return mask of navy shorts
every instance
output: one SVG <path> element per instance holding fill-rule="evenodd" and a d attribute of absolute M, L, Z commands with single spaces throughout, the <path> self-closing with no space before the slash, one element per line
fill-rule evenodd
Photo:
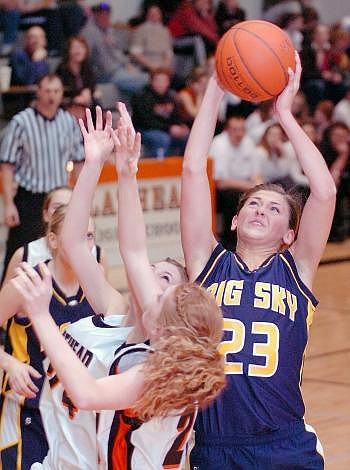
<path fill-rule="evenodd" d="M 1 461 L 3 470 L 29 470 L 33 463 L 43 461 L 48 452 L 48 445 L 39 410 L 30 408 L 21 407 L 20 417 L 21 437 L 21 442 L 17 444 L 2 450 L 1 453 Z"/>
<path fill-rule="evenodd" d="M 306 426 L 304 422 L 298 422 L 282 432 L 277 431 L 267 436 L 259 436 L 259 438 L 251 438 L 246 442 L 235 442 L 234 438 L 199 439 L 192 451 L 190 455 L 191 470 L 308 470 L 324 470 L 324 463 L 322 447 L 311 427 Z"/>

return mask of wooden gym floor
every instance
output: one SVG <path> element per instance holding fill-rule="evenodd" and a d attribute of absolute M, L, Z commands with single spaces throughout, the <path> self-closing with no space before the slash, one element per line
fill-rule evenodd
<path fill-rule="evenodd" d="M 319 268 L 314 288 L 314 292 L 319 301 L 310 332 L 310 337 L 304 369 L 302 389 L 306 407 L 306 421 L 315 428 L 323 446 L 325 454 L 326 470 L 350 470 L 350 464 L 350 239 L 345 242 L 336 244 L 328 244 L 323 259 L 323 263 Z"/>

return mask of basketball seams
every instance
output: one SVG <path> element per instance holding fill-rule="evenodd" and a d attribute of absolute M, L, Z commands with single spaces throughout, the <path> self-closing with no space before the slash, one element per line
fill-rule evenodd
<path fill-rule="evenodd" d="M 218 74 L 221 82 L 222 82 L 226 89 L 231 90 L 230 92 L 244 100 L 247 100 L 247 95 L 244 97 L 234 92 L 231 88 L 231 83 L 224 72 L 226 65 L 226 55 L 225 53 L 227 41 L 233 41 L 234 45 L 234 38 L 237 33 L 237 29 L 233 32 L 234 36 L 232 37 L 229 30 L 222 38 L 222 46 L 219 51 L 221 53 L 218 55 L 220 59 L 219 68 L 216 69 L 220 71 Z M 239 56 L 237 46 L 234 49 Z M 240 57 L 239 57 L 243 66 L 245 66 Z M 249 76 L 251 75 L 248 70 Z"/>
<path fill-rule="evenodd" d="M 264 45 L 273 55 L 277 60 L 281 68 L 283 74 L 285 78 L 285 87 L 288 82 L 288 75 L 282 62 L 278 56 L 275 51 L 263 37 L 249 30 L 242 27 L 235 27 L 236 31 L 243 31 L 250 34 L 261 41 Z M 273 97 L 274 95 L 267 91 L 255 78 L 252 74 L 246 63 L 243 59 L 240 53 L 239 49 L 238 44 L 235 44 L 237 52 L 241 60 L 243 65 L 245 66 L 247 71 L 254 81 L 260 86 L 263 91 Z M 276 25 L 271 25 L 276 29 L 281 30 Z M 256 21 L 257 24 L 261 24 L 262 22 Z M 285 36 L 289 39 L 287 35 Z"/>
<path fill-rule="evenodd" d="M 219 69 L 221 73 L 221 76 L 219 76 L 220 81 L 225 85 L 227 89 L 230 89 L 231 83 L 230 85 L 230 81 L 226 78 L 226 74 L 223 73 L 224 68 L 223 65 L 224 61 L 225 63 L 224 52 L 226 43 L 229 38 L 229 34 L 225 34 L 223 38 L 223 47 L 221 48 L 219 52 L 220 52 L 219 56 L 220 60 Z"/>
<path fill-rule="evenodd" d="M 254 76 L 248 66 L 246 61 L 243 58 L 239 49 L 239 47 L 237 43 L 235 43 L 235 48 L 238 56 L 239 56 L 241 63 L 245 68 L 245 70 L 248 75 L 252 80 L 252 81 L 256 83 L 264 93 L 268 95 L 272 98 L 275 96 L 272 94 L 264 88 L 261 84 Z M 241 28 L 237 28 L 236 32 L 241 31 L 250 32 Z M 255 35 L 257 38 L 261 39 L 259 36 Z M 261 41 L 264 43 L 265 45 L 265 41 Z"/>

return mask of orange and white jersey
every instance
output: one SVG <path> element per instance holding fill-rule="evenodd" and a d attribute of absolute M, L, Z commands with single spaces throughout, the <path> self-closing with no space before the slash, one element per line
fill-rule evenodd
<path fill-rule="evenodd" d="M 42 464 L 36 463 L 32 465 L 31 470 L 97 470 L 98 464 L 97 430 L 98 420 L 98 413 L 93 411 L 77 410 L 66 393 L 62 384 L 49 363 L 48 365 L 47 374 L 40 401 L 40 410 L 49 445 L 49 452 Z M 64 337 L 80 359 L 95 378 L 107 376 L 114 358 L 114 354 L 117 348 L 126 340 L 131 328 L 122 326 L 125 315 L 112 315 L 104 318 L 97 315 L 82 319 L 68 326 L 63 332 Z M 115 412 L 110 411 L 112 419 Z"/>
<path fill-rule="evenodd" d="M 102 467 L 111 470 L 149 470 L 178 469 L 183 468 L 186 446 L 191 435 L 195 419 L 196 413 L 182 416 L 176 415 L 163 418 L 153 418 L 146 422 L 140 421 L 131 410 L 116 411 L 112 420 L 110 414 L 101 413 L 99 425 L 99 441 L 102 451 Z M 123 345 L 116 353 L 115 360 L 111 368 L 111 373 L 120 373 L 145 360 L 150 351 L 150 346 L 144 343 L 135 345 Z"/>

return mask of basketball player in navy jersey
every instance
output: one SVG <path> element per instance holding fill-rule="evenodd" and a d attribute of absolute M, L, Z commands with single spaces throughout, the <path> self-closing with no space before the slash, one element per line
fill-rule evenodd
<path fill-rule="evenodd" d="M 6 320 L 11 317 L 7 329 L 8 333 L 4 351 L 0 355 L 2 365 L 6 372 L 10 363 L 21 361 L 31 365 L 30 372 L 32 380 L 18 381 L 18 377 L 12 380 L 8 373 L 4 374 L 1 399 L 0 447 L 2 467 L 7 470 L 16 470 L 29 469 L 34 462 L 41 462 L 47 453 L 48 447 L 39 409 L 39 401 L 45 375 L 43 366 L 44 354 L 30 321 L 23 313 L 23 304 L 9 281 L 0 292 L 1 320 Z M 62 246 L 60 237 L 66 206 L 58 206 L 51 218 L 48 231 L 48 240 L 52 253 L 52 259 L 47 262 L 47 266 L 53 277 L 53 287 L 50 299 L 50 318 L 59 326 L 74 322 L 82 318 L 94 315 L 94 311 L 88 302 L 71 267 L 67 261 Z M 84 237 L 91 251 L 94 242 L 93 224 L 91 218 Z M 120 295 L 121 302 L 120 313 L 126 312 L 125 302 Z"/>
<path fill-rule="evenodd" d="M 232 230 L 237 230 L 237 247 L 234 253 L 225 250 L 216 240 L 212 232 L 211 205 L 207 173 L 207 157 L 214 132 L 218 111 L 224 92 L 214 75 L 210 80 L 199 112 L 194 123 L 186 150 L 183 165 L 181 206 L 181 232 L 186 264 L 190 279 L 207 288 L 215 297 L 223 312 L 224 320 L 223 339 L 219 349 L 224 356 L 228 386 L 209 408 L 200 413 L 195 426 L 195 447 L 191 455 L 192 470 L 275 469 L 322 469 L 324 465 L 321 447 L 314 432 L 304 421 L 305 410 L 300 388 L 302 369 L 309 329 L 317 302 L 311 291 L 317 268 L 328 237 L 335 205 L 336 188 L 322 156 L 297 123 L 291 112 L 292 103 L 299 87 L 301 69 L 299 57 L 296 52 L 296 71 L 289 70 L 289 80 L 285 89 L 275 100 L 276 117 L 293 145 L 302 168 L 310 183 L 310 194 L 300 219 L 300 209 L 296 201 L 279 186 L 261 184 L 243 195 L 237 212 L 232 221 Z"/>

